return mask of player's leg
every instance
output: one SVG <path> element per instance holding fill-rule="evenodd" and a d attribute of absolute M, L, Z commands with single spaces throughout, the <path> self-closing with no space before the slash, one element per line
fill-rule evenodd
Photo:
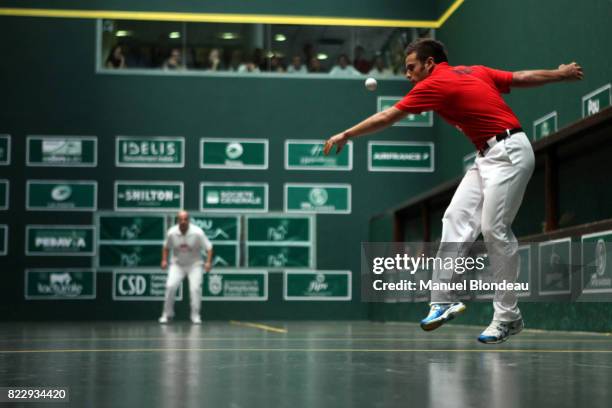
<path fill-rule="evenodd" d="M 176 291 L 184 278 L 185 274 L 183 270 L 179 265 L 171 264 L 168 270 L 168 277 L 166 285 L 163 313 L 159 320 L 160 323 L 166 323 L 174 317 L 174 304 Z"/>
<path fill-rule="evenodd" d="M 464 256 L 480 233 L 480 223 L 483 197 L 481 181 L 477 167 L 474 166 L 468 170 L 457 189 L 442 219 L 443 228 L 440 247 L 436 256 L 440 259 L 448 257 L 454 258 L 460 256 Z M 457 301 L 455 293 L 445 290 L 431 290 L 431 308 L 427 317 L 421 321 L 421 327 L 427 331 L 434 330 L 464 311 L 466 305 Z M 433 272 L 432 281 L 436 283 L 450 283 L 461 279 L 461 275 L 457 274 L 453 270 L 436 268 Z"/>
<path fill-rule="evenodd" d="M 484 186 L 484 195 L 482 221 L 482 231 L 489 257 L 494 282 L 515 282 L 518 277 L 518 242 L 510 227 L 521 204 L 525 190 L 534 168 L 534 156 L 530 143 L 525 134 L 520 133 L 495 145 L 486 156 L 478 161 Z M 479 341 L 486 343 L 498 343 L 504 341 L 512 334 L 516 334 L 522 330 L 523 323 L 515 291 L 496 291 L 493 302 L 494 314 L 492 324 L 479 336 Z"/>
<path fill-rule="evenodd" d="M 201 324 L 200 310 L 201 308 L 201 294 L 202 290 L 203 270 L 202 265 L 197 264 L 190 268 L 188 275 L 190 295 L 191 317 L 192 323 L 197 324 Z"/>

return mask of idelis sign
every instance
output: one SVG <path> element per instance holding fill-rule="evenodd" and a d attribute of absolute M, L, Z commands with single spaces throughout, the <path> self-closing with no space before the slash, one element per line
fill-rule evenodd
<path fill-rule="evenodd" d="M 31 256 L 91 256 L 95 254 L 95 228 L 92 226 L 61 226 L 39 225 L 28 225 L 26 228 L 26 255 Z"/>
<path fill-rule="evenodd" d="M 127 267 L 159 267 L 161 263 L 161 259 L 162 243 L 123 244 L 105 243 L 99 245 L 96 265 L 99 267 L 114 267 L 118 268 Z"/>
<path fill-rule="evenodd" d="M 113 241 L 123 243 L 148 241 L 159 242 L 165 240 L 166 230 L 166 219 L 165 215 L 151 214 L 129 214 L 103 213 L 96 215 L 99 237 L 99 242 Z"/>
<path fill-rule="evenodd" d="M 85 299 L 96 299 L 96 271 L 87 269 L 49 269 L 30 269 L 25 271 L 25 299 L 32 300 L 43 300 L 47 299 L 62 300 Z"/>
<path fill-rule="evenodd" d="M 266 301 L 268 298 L 268 271 L 263 271 L 250 270 L 248 271 L 226 271 L 219 273 L 208 273 L 204 275 L 204 280 L 202 288 L 202 296 L 204 300 L 230 301 Z"/>
<path fill-rule="evenodd" d="M 48 136 L 27 136 L 27 145 L 26 162 L 28 166 L 45 166 L 50 167 L 54 166 L 65 167 L 93 167 L 97 166 L 97 138 L 89 136 Z"/>
<path fill-rule="evenodd" d="M 612 230 L 608 230 L 581 236 L 582 248 L 582 260 L 583 272 L 582 270 L 583 282 L 582 284 L 584 293 L 612 293 Z"/>
<path fill-rule="evenodd" d="M 202 228 L 210 241 L 217 242 L 222 242 L 226 241 L 237 242 L 240 236 L 239 229 L 239 216 L 214 215 L 192 214 L 191 219 L 192 223 Z"/>
<path fill-rule="evenodd" d="M 419 114 L 409 114 L 404 118 L 392 125 L 394 126 L 419 127 L 433 127 L 433 112 L 429 111 L 427 112 L 423 112 Z M 379 96 L 377 99 L 377 112 L 380 112 L 394 106 L 398 102 L 402 100 L 403 96 Z"/>
<path fill-rule="evenodd" d="M 407 142 L 385 141 L 368 142 L 368 170 L 373 172 L 377 171 L 392 172 L 434 172 L 434 144 L 430 142 Z"/>
<path fill-rule="evenodd" d="M 183 183 L 167 181 L 162 182 L 136 181 L 115 181 L 115 195 L 114 206 L 115 210 L 140 211 L 177 211 L 183 208 Z"/>
<path fill-rule="evenodd" d="M 26 184 L 26 210 L 51 211 L 95 211 L 97 208 L 97 181 L 47 180 L 28 180 Z"/>
<path fill-rule="evenodd" d="M 248 267 L 257 268 L 276 268 L 285 269 L 290 268 L 294 269 L 299 268 L 312 268 L 316 267 L 315 263 L 314 248 L 310 245 L 292 245 L 284 244 L 274 245 L 270 244 L 264 245 L 261 244 L 247 243 L 246 250 L 246 263 Z"/>
<path fill-rule="evenodd" d="M 9 207 L 9 181 L 0 179 L 0 210 L 7 210 Z"/>
<path fill-rule="evenodd" d="M 0 225 L 0 256 L 4 256 L 7 255 L 8 251 L 8 226 L 6 225 Z"/>
<path fill-rule="evenodd" d="M 254 216 L 248 215 L 246 218 L 246 240 L 250 243 L 256 242 L 263 243 L 269 242 L 278 243 L 311 243 L 315 235 L 314 228 L 314 216 L 289 216 L 285 215 L 263 216 Z"/>
<path fill-rule="evenodd" d="M 0 135 L 0 166 L 5 165 L 9 165 L 11 161 L 11 139 L 10 135 L 6 135 L 2 134 L 4 135 Z"/>
<path fill-rule="evenodd" d="M 180 168 L 184 167 L 185 153 L 185 137 L 139 137 L 117 136 L 116 141 L 116 167 L 163 167 Z"/>
<path fill-rule="evenodd" d="M 284 208 L 286 212 L 307 213 L 322 213 L 351 214 L 351 184 L 328 184 L 286 183 L 284 186 Z"/>
<path fill-rule="evenodd" d="M 226 212 L 230 211 L 243 212 L 267 212 L 268 208 L 268 183 L 226 183 L 202 182 L 200 185 L 200 210 L 208 212 Z"/>
<path fill-rule="evenodd" d="M 339 154 L 331 154 L 326 157 L 323 153 L 323 147 L 326 140 L 285 140 L 285 170 L 352 170 L 353 150 L 353 142 L 350 140 Z"/>
<path fill-rule="evenodd" d="M 284 271 L 284 300 L 318 301 L 316 300 L 331 301 L 347 301 L 351 300 L 351 293 L 352 275 L 350 271 Z"/>
<path fill-rule="evenodd" d="M 236 139 L 214 138 L 202 138 L 200 141 L 200 168 L 227 169 L 250 169 L 259 170 L 268 168 L 268 139 L 252 139 L 244 138 Z"/>
<path fill-rule="evenodd" d="M 168 276 L 167 272 L 156 270 L 113 270 L 112 291 L 112 296 L 113 300 L 126 301 L 163 301 L 165 297 L 165 288 Z M 183 286 L 181 283 L 175 295 L 175 300 L 180 302 L 183 298 Z"/>

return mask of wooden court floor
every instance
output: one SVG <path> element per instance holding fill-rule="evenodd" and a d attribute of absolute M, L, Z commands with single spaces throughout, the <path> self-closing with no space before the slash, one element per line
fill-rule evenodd
<path fill-rule="evenodd" d="M 430 333 L 423 332 L 415 323 L 331 322 L 206 322 L 200 327 L 182 321 L 165 326 L 152 322 L 32 323 L 0 323 L 0 387 L 60 386 L 69 388 L 70 403 L 26 404 L 21 406 L 128 407 L 335 407 L 539 407 L 610 407 L 612 403 L 612 336 L 607 334 L 525 331 L 502 345 L 486 346 L 475 342 L 481 327 L 449 325 Z"/>

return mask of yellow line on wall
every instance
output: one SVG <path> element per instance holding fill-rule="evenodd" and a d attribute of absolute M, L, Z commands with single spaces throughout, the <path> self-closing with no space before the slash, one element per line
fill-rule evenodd
<path fill-rule="evenodd" d="M 57 18 L 102 19 L 137 20 L 194 22 L 223 23 L 243 23 L 276 24 L 309 25 L 354 26 L 391 27 L 407 28 L 411 27 L 430 28 L 439 28 L 465 0 L 456 0 L 439 19 L 434 21 L 426 20 L 402 20 L 328 17 L 322 16 L 301 16 L 279 15 L 204 13 L 162 12 L 136 11 L 48 9 L 24 8 L 0 8 L 0 16 L 36 17 Z"/>

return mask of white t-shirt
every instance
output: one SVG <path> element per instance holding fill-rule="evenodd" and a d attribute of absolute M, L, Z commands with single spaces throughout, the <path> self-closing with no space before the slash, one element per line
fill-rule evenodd
<path fill-rule="evenodd" d="M 213 246 L 201 228 L 193 224 L 189 224 L 188 229 L 185 234 L 182 234 L 177 224 L 169 229 L 164 243 L 164 247 L 172 251 L 170 263 L 182 266 L 187 266 L 203 262 L 202 256 L 202 252 L 210 250 Z"/>

